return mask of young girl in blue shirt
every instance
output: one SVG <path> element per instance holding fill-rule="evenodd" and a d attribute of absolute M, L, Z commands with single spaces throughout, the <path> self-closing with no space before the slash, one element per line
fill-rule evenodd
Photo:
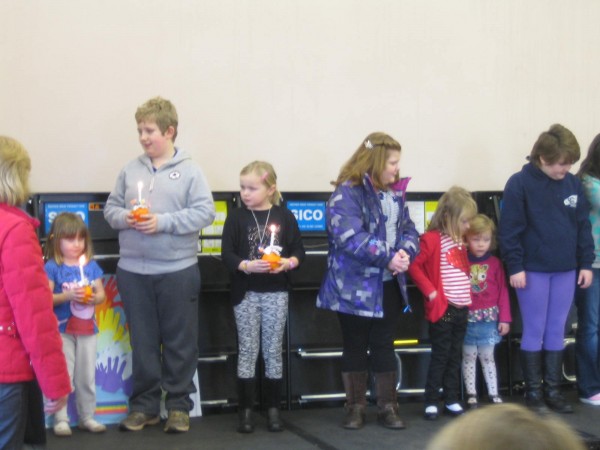
<path fill-rule="evenodd" d="M 102 280 L 103 271 L 93 259 L 92 243 L 89 232 L 81 217 L 72 213 L 61 213 L 54 219 L 45 248 L 46 263 L 45 268 L 53 295 L 54 311 L 58 320 L 68 370 L 75 392 L 79 422 L 79 428 L 95 433 L 106 431 L 106 427 L 94 419 L 96 404 L 95 386 L 97 327 L 95 321 L 95 306 L 104 302 L 105 296 Z M 71 436 L 66 406 L 55 413 L 53 432 L 59 436 Z"/>

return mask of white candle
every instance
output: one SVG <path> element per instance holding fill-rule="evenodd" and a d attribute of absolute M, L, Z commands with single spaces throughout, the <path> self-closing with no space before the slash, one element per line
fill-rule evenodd
<path fill-rule="evenodd" d="M 85 283 L 85 279 L 84 272 L 83 268 L 86 262 L 86 258 L 85 255 L 81 255 L 79 259 L 79 268 L 80 272 L 81 284 L 83 284 Z"/>
<path fill-rule="evenodd" d="M 138 203 L 142 204 L 142 194 L 143 182 L 141 181 L 139 181 L 137 185 L 138 187 Z"/>
<path fill-rule="evenodd" d="M 270 229 L 271 229 L 270 247 L 273 247 L 274 245 L 274 240 L 275 232 L 276 228 L 275 225 L 271 225 Z"/>

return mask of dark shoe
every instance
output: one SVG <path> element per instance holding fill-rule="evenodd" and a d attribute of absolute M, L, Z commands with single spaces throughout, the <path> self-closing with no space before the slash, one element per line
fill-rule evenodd
<path fill-rule="evenodd" d="M 365 422 L 366 396 L 366 388 L 368 375 L 366 371 L 364 372 L 342 372 L 342 378 L 346 395 L 346 401 L 345 408 L 346 414 L 341 425 L 346 429 L 359 429 L 363 427 Z"/>
<path fill-rule="evenodd" d="M 160 422 L 160 418 L 157 414 L 157 416 L 148 415 L 144 413 L 135 411 L 129 413 L 127 417 L 121 421 L 119 425 L 119 429 L 123 431 L 138 431 L 142 430 L 146 425 L 150 426 L 158 424 Z"/>
<path fill-rule="evenodd" d="M 268 430 L 272 432 L 279 432 L 283 431 L 283 427 L 281 422 L 279 409 L 275 407 L 270 407 L 267 411 L 268 426 Z"/>
<path fill-rule="evenodd" d="M 239 423 L 237 429 L 238 433 L 251 433 L 254 431 L 253 414 L 252 410 L 255 400 L 255 393 L 256 381 L 254 378 L 246 379 L 238 378 L 238 411 Z"/>
<path fill-rule="evenodd" d="M 252 413 L 252 409 L 246 408 L 247 409 L 242 409 L 238 412 L 239 422 L 238 429 L 237 427 L 237 432 L 242 433 L 251 433 L 254 431 L 254 427 Z"/>
<path fill-rule="evenodd" d="M 342 424 L 343 428 L 355 430 L 363 427 L 365 422 L 365 406 L 361 405 L 355 405 L 351 406 L 345 406 L 346 414 Z"/>
<path fill-rule="evenodd" d="M 544 351 L 544 394 L 546 403 L 551 410 L 560 413 L 573 413 L 573 408 L 565 399 L 562 394 L 560 387 L 563 375 L 563 363 L 563 351 Z"/>
<path fill-rule="evenodd" d="M 375 383 L 378 411 L 378 419 L 379 423 L 387 428 L 396 429 L 404 429 L 405 425 L 398 413 L 397 392 L 396 388 L 397 384 L 397 372 L 392 371 L 388 372 L 381 372 L 375 373 Z"/>
<path fill-rule="evenodd" d="M 177 410 L 169 410 L 168 414 L 168 418 L 164 428 L 164 432 L 169 433 L 183 433 L 189 431 L 190 425 L 189 417 L 189 413 L 185 411 Z"/>
<path fill-rule="evenodd" d="M 424 419 L 433 421 L 438 419 L 439 415 L 438 407 L 433 405 L 428 405 L 430 406 L 426 406 L 424 414 Z"/>
<path fill-rule="evenodd" d="M 281 393 L 282 379 L 275 379 L 265 378 L 263 386 L 264 393 L 263 397 L 265 400 L 265 405 L 267 409 L 267 416 L 268 422 L 267 426 L 269 431 L 274 432 L 283 431 L 283 427 L 281 422 L 279 409 L 281 402 Z"/>
<path fill-rule="evenodd" d="M 477 396 L 475 395 L 468 395 L 467 398 L 466 404 L 466 408 L 469 410 L 477 409 L 479 405 L 478 402 Z"/>
<path fill-rule="evenodd" d="M 543 401 L 542 382 L 542 351 L 530 351 L 520 350 L 521 363 L 525 384 L 525 392 L 526 406 L 533 411 L 540 414 L 544 414 L 548 412 L 548 410 Z"/>
<path fill-rule="evenodd" d="M 461 405 L 458 403 L 454 403 L 450 405 L 445 405 L 444 410 L 444 414 L 452 417 L 456 417 L 461 415 L 465 412 Z M 452 407 L 452 409 L 449 408 Z"/>
<path fill-rule="evenodd" d="M 549 411 L 544 402 L 542 396 L 541 392 L 526 392 L 525 397 L 526 402 L 526 406 L 534 412 L 541 414 L 547 414 Z"/>
<path fill-rule="evenodd" d="M 397 409 L 397 405 L 392 404 L 388 404 L 379 410 L 378 415 L 378 422 L 383 426 L 387 428 L 394 429 L 402 429 L 406 428 L 405 424 L 399 416 Z"/>

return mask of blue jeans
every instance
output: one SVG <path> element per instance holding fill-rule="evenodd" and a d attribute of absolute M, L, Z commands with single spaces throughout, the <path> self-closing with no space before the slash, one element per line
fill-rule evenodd
<path fill-rule="evenodd" d="M 19 449 L 23 447 L 27 416 L 28 411 L 27 390 L 26 383 L 0 383 L 0 449 L 6 450 Z"/>
<path fill-rule="evenodd" d="M 578 320 L 575 346 L 577 367 L 576 371 L 579 395 L 584 399 L 600 393 L 600 350 L 599 346 L 600 326 L 600 269 L 593 269 L 593 281 L 590 287 L 586 289 L 576 289 L 576 301 Z"/>

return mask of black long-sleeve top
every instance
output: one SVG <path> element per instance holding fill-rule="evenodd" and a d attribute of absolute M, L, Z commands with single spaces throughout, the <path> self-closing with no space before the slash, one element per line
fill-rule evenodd
<path fill-rule="evenodd" d="M 241 262 L 247 260 L 259 259 L 263 256 L 258 249 L 269 246 L 271 235 L 270 227 L 274 224 L 277 228 L 274 244 L 282 247 L 281 256 L 285 258 L 296 257 L 300 265 L 305 257 L 305 252 L 296 218 L 288 209 L 279 206 L 273 205 L 270 211 L 251 211 L 244 207 L 230 211 L 224 225 L 222 237 L 222 260 L 232 276 L 231 299 L 234 305 L 239 304 L 247 291 L 262 292 L 274 292 L 288 290 L 290 284 L 288 274 L 284 272 L 276 274 L 266 273 L 256 273 L 246 274 L 238 269 Z"/>

